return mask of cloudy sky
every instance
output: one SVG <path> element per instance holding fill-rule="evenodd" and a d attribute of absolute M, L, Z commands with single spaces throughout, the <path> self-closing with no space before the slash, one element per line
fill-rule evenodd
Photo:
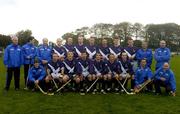
<path fill-rule="evenodd" d="M 132 22 L 132 23 L 139 22 L 143 24 L 152 23 L 159 23 L 174 22 L 180 24 L 180 13 L 179 15 L 180 8 L 180 4 L 179 0 L 0 0 L 0 34 L 13 34 L 17 32 L 17 31 L 29 29 L 32 30 L 34 36 L 40 40 L 45 37 L 49 38 L 51 41 L 55 41 L 55 39 L 63 35 L 64 33 L 72 31 L 83 26 L 92 26 L 93 24 L 102 22 L 107 23 L 111 23 L 113 24 L 125 21 Z"/>

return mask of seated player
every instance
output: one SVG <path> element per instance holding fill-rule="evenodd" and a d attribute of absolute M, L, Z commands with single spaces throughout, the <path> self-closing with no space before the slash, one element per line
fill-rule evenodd
<path fill-rule="evenodd" d="M 75 74 L 76 68 L 75 69 L 76 64 L 76 60 L 74 59 L 74 55 L 72 51 L 68 51 L 70 52 L 67 52 L 67 57 L 64 61 L 63 63 L 64 65 L 64 75 L 66 76 L 70 79 L 72 79 L 71 84 L 73 86 L 73 83 L 76 81 L 74 80 L 75 78 L 76 72 Z M 75 89 L 74 87 L 72 88 L 73 90 L 74 92 L 77 87 L 77 84 L 75 83 Z"/>
<path fill-rule="evenodd" d="M 101 88 L 101 93 L 106 94 L 105 90 L 104 92 L 105 88 L 105 83 L 107 79 L 107 76 L 105 75 L 104 74 L 105 63 L 104 62 L 101 58 L 101 54 L 100 53 L 96 53 L 95 58 L 95 60 L 93 62 L 93 74 L 95 75 L 95 79 L 92 80 L 94 80 L 98 78 L 99 79 L 98 84 L 99 82 L 99 88 Z M 93 93 L 95 93 L 97 91 L 96 86 L 98 85 L 95 84 L 93 88 Z"/>
<path fill-rule="evenodd" d="M 62 63 L 62 62 L 59 61 L 59 57 L 57 53 L 53 53 L 52 58 L 52 59 L 49 63 L 48 61 L 47 70 L 47 75 L 45 79 L 46 85 L 48 90 L 51 91 L 54 84 L 56 87 L 57 89 L 58 87 L 58 84 L 59 84 L 64 82 L 64 83 L 66 82 L 68 77 L 64 76 L 64 67 Z M 55 82 L 59 82 L 58 83 L 57 85 L 57 83 Z M 50 83 L 54 82 L 53 83 L 53 84 Z"/>
<path fill-rule="evenodd" d="M 78 82 L 80 86 L 80 91 L 81 95 L 84 95 L 84 82 L 87 81 L 88 81 L 88 83 L 91 83 L 91 78 L 92 80 L 93 76 L 94 75 L 90 74 L 91 61 L 92 60 L 88 59 L 88 53 L 87 55 L 86 51 L 83 51 L 81 54 L 81 58 L 78 59 L 77 62 L 76 66 L 77 70 L 76 74 L 77 74 L 75 78 L 77 84 Z M 87 84 L 89 85 L 91 84 Z"/>
<path fill-rule="evenodd" d="M 118 80 L 122 80 L 120 75 L 121 73 L 121 67 L 119 63 L 116 59 L 114 54 L 109 54 L 108 59 L 110 59 L 106 62 L 104 70 L 105 69 L 106 69 L 105 71 L 107 78 L 107 91 L 110 92 L 112 88 L 112 82 L 114 82 L 115 91 L 118 92 L 119 90 L 119 85 L 117 81 Z"/>
<path fill-rule="evenodd" d="M 119 62 L 120 62 L 122 73 L 120 74 L 122 78 L 122 82 L 123 86 L 127 89 L 128 80 L 131 79 L 131 83 L 134 83 L 134 73 L 133 68 L 130 61 L 129 60 L 126 52 L 122 52 L 120 56 Z M 131 86 L 134 86 L 134 84 L 131 84 Z"/>
<path fill-rule="evenodd" d="M 40 60 L 39 62 L 38 58 L 35 58 L 34 63 L 34 64 L 30 69 L 28 73 L 28 81 L 27 85 L 30 90 L 31 88 L 33 92 L 37 87 L 39 84 L 40 87 L 44 87 L 44 80 L 46 73 L 44 67 L 40 65 L 39 64 Z"/>
<path fill-rule="evenodd" d="M 167 62 L 163 64 L 163 67 L 159 68 L 155 73 L 155 82 L 154 80 L 155 84 L 155 90 L 156 94 L 161 94 L 161 88 L 160 88 L 161 86 L 165 87 L 167 93 L 169 93 L 173 96 L 177 95 L 175 94 L 176 88 L 176 84 L 175 77 L 173 71 L 169 68 L 169 64 Z"/>
<path fill-rule="evenodd" d="M 142 84 L 147 82 L 151 82 L 153 75 L 153 74 L 150 68 L 146 66 L 148 65 L 147 64 L 146 59 L 142 59 L 140 63 L 140 67 L 138 67 L 135 73 L 135 84 L 134 91 L 137 92 L 138 90 L 139 89 L 140 89 Z M 152 87 L 150 83 L 146 86 L 148 91 L 152 91 Z"/>

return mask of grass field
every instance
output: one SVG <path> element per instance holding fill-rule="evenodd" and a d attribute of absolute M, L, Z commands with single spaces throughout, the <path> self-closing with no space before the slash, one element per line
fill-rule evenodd
<path fill-rule="evenodd" d="M 176 75 L 177 91 L 177 97 L 165 96 L 166 95 L 159 96 L 155 96 L 152 94 L 140 94 L 131 96 L 124 94 L 116 95 L 118 94 L 111 94 L 103 95 L 95 94 L 97 95 L 88 94 L 84 96 L 81 96 L 77 93 L 65 93 L 60 95 L 48 96 L 43 95 L 40 93 L 33 93 L 29 91 L 24 91 L 22 88 L 24 87 L 23 76 L 21 74 L 21 91 L 15 91 L 13 83 L 11 83 L 11 88 L 7 95 L 3 95 L 3 90 L 5 83 L 5 78 L 6 74 L 4 66 L 2 62 L 2 58 L 1 57 L 0 66 L 0 113 L 5 114 L 48 114 L 52 113 L 53 114 L 57 113 L 62 114 L 121 114 L 128 114 L 132 113 L 139 114 L 180 114 L 180 76 L 179 78 L 180 70 L 180 55 L 172 58 L 171 62 L 171 66 Z"/>

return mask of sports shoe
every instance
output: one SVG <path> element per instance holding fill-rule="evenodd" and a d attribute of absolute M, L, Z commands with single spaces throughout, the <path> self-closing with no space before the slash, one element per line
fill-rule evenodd
<path fill-rule="evenodd" d="M 107 94 L 102 88 L 101 91 L 102 94 Z"/>

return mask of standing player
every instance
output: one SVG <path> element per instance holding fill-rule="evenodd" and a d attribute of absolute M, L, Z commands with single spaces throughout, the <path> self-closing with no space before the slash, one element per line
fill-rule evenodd
<path fill-rule="evenodd" d="M 29 37 L 28 41 L 29 39 L 29 42 L 28 43 L 22 46 L 22 50 L 24 61 L 24 74 L 25 86 L 26 84 L 28 73 L 28 71 L 31 65 L 32 67 L 33 63 L 33 62 L 35 58 L 36 55 L 37 57 L 37 49 L 34 45 L 34 37 Z"/>
<path fill-rule="evenodd" d="M 56 41 L 56 45 L 53 49 L 53 52 L 58 54 L 59 58 L 59 60 L 63 61 L 65 56 L 65 50 L 63 46 L 62 45 L 62 41 L 59 37 Z"/>
<path fill-rule="evenodd" d="M 154 57 L 156 61 L 156 70 L 161 67 L 162 67 L 165 62 L 169 62 L 171 55 L 170 49 L 166 47 L 166 42 L 163 40 L 161 40 L 160 43 L 160 48 L 156 49 L 155 52 Z"/>
<path fill-rule="evenodd" d="M 4 65 L 6 66 L 7 70 L 6 83 L 5 90 L 8 91 L 9 89 L 13 74 L 14 74 L 14 78 L 15 84 L 14 82 L 15 86 L 15 90 L 19 90 L 20 86 L 19 88 L 20 84 L 19 86 L 20 78 L 20 68 L 23 63 L 23 56 L 21 47 L 18 44 L 18 38 L 16 36 L 12 36 L 12 44 L 8 45 L 5 50 L 4 57 Z"/>
<path fill-rule="evenodd" d="M 85 51 L 84 38 L 82 35 L 79 35 L 78 38 L 78 44 L 74 46 L 75 54 L 75 58 L 80 58 L 82 52 Z"/>
<path fill-rule="evenodd" d="M 98 50 L 99 50 L 99 52 L 102 56 L 102 57 L 104 60 L 108 60 L 108 56 L 110 52 L 109 49 L 107 42 L 107 39 L 102 39 L 102 42 L 100 43 L 102 43 Z"/>
<path fill-rule="evenodd" d="M 51 60 L 51 56 L 52 50 L 48 45 L 48 40 L 49 39 L 45 38 L 41 41 L 43 41 L 43 44 L 40 46 L 39 47 L 37 53 L 38 58 L 41 62 L 41 64 L 45 67 L 47 67 L 48 62 Z"/>
<path fill-rule="evenodd" d="M 89 39 L 89 46 L 88 44 L 85 48 L 87 53 L 88 53 L 89 57 L 89 59 L 94 59 L 97 49 L 96 45 L 95 44 L 95 37 L 93 36 L 92 35 Z"/>
<path fill-rule="evenodd" d="M 148 49 L 148 43 L 144 41 L 143 43 L 142 41 L 142 48 L 138 50 L 136 54 L 136 58 L 138 61 L 138 66 L 140 66 L 140 63 L 142 59 L 146 59 L 147 63 L 147 65 L 150 69 L 151 67 L 153 57 L 152 50 L 150 49 Z"/>
<path fill-rule="evenodd" d="M 136 53 L 138 49 L 138 48 L 134 46 L 134 42 L 132 38 L 129 38 L 128 41 L 128 46 L 124 48 L 124 50 L 127 54 L 130 61 L 133 67 L 134 73 L 136 71 L 137 67 L 137 61 L 135 57 L 136 57 Z M 134 76 L 132 76 L 131 79 L 131 91 L 133 91 L 134 87 Z"/>
<path fill-rule="evenodd" d="M 118 37 L 115 37 L 113 40 L 113 47 L 112 45 L 109 49 L 110 53 L 114 54 L 116 59 L 117 58 L 119 58 L 117 57 L 121 54 L 122 50 L 122 47 L 120 45 L 120 41 Z"/>
<path fill-rule="evenodd" d="M 66 44 L 62 47 L 65 49 L 65 56 L 67 56 L 67 52 L 71 51 L 72 52 L 74 53 L 74 48 L 73 41 L 72 37 L 68 37 L 66 40 Z"/>

